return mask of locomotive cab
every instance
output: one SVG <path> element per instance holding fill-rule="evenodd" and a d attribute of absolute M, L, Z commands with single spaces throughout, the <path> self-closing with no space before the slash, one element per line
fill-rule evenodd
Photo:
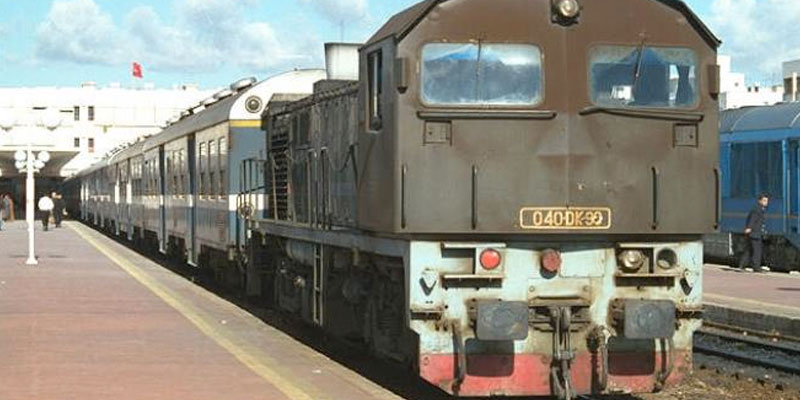
<path fill-rule="evenodd" d="M 425 1 L 394 17 L 361 48 L 358 213 L 358 227 L 376 232 L 413 233 L 561 234 L 595 230 L 610 234 L 693 234 L 715 229 L 719 205 L 708 189 L 718 186 L 716 40 L 680 1 L 619 0 L 612 6 L 592 2 L 511 0 L 497 1 Z M 578 5 L 580 12 L 566 22 L 558 10 L 561 3 Z"/>

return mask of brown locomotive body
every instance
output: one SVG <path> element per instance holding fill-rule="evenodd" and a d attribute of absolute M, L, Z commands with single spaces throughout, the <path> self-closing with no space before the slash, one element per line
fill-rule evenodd
<path fill-rule="evenodd" d="M 273 101 L 264 116 L 269 158 L 266 165 L 267 206 L 254 231 L 255 242 L 264 244 L 251 261 L 266 271 L 277 304 L 338 335 L 363 339 L 376 353 L 412 362 L 423 379 L 460 396 L 537 395 L 655 391 L 680 381 L 691 368 L 691 339 L 700 322 L 702 249 L 701 234 L 715 230 L 718 219 L 717 40 L 682 2 L 669 0 L 426 0 L 395 16 L 359 50 L 359 80 L 357 84 L 330 80 L 316 84 L 315 94 L 298 101 Z"/>

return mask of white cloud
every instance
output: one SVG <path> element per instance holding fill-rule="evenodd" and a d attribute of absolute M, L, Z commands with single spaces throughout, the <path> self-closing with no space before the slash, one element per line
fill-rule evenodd
<path fill-rule="evenodd" d="M 367 0 L 301 0 L 305 3 L 310 4 L 327 19 L 335 23 L 359 20 L 363 18 L 367 15 Z"/>
<path fill-rule="evenodd" d="M 174 21 L 164 21 L 152 6 L 139 6 L 127 13 L 121 26 L 117 26 L 109 14 L 102 12 L 93 0 L 55 0 L 44 23 L 40 25 L 37 36 L 37 56 L 45 59 L 97 64 L 122 65 L 135 61 L 141 62 L 146 69 L 187 72 L 213 71 L 230 64 L 249 70 L 293 67 L 297 63 L 307 63 L 311 58 L 297 55 L 303 46 L 291 38 L 281 38 L 267 22 L 248 22 L 247 17 L 256 0 L 173 0 Z"/>
<path fill-rule="evenodd" d="M 126 54 L 119 44 L 124 35 L 115 25 L 110 15 L 101 11 L 93 0 L 58 0 L 53 3 L 44 22 L 39 25 L 36 34 L 36 52 L 37 56 L 48 59 L 65 59 L 81 63 L 106 64 L 114 64 Z"/>
<path fill-rule="evenodd" d="M 759 74 L 750 78 L 767 78 L 780 76 L 781 62 L 800 57 L 800 39 L 797 18 L 800 13 L 800 1 L 794 0 L 713 0 L 711 7 L 711 15 L 708 22 L 712 29 L 723 41 L 722 53 L 731 55 L 736 70 Z"/>

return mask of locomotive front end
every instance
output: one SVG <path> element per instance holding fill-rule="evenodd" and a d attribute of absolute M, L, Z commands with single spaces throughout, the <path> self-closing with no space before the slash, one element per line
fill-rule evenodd
<path fill-rule="evenodd" d="M 407 321 L 418 340 L 417 361 L 421 377 L 450 393 L 465 396 L 516 395 L 555 395 L 566 399 L 578 394 L 657 391 L 680 381 L 692 368 L 692 334 L 701 325 L 702 263 L 701 235 L 716 229 L 719 211 L 716 39 L 681 1 L 673 0 L 428 0 L 394 17 L 361 49 L 361 96 L 365 111 L 359 141 L 358 227 L 409 239 L 404 259 Z"/>
<path fill-rule="evenodd" d="M 412 242 L 410 249 L 409 275 L 410 326 L 419 336 L 419 369 L 423 378 L 449 392 L 465 396 L 510 395 L 556 395 L 562 397 L 578 394 L 620 392 L 651 392 L 680 381 L 691 369 L 692 334 L 700 325 L 701 298 L 702 248 L 698 241 L 657 243 L 525 243 Z"/>

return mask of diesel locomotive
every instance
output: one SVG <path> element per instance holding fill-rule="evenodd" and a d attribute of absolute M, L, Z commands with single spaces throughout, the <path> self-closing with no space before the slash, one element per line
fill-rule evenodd
<path fill-rule="evenodd" d="M 164 131 L 68 182 L 77 189 L 84 218 L 139 232 L 145 243 L 183 258 L 335 336 L 361 343 L 375 354 L 409 363 L 421 378 L 456 396 L 555 396 L 568 399 L 581 394 L 653 392 L 678 383 L 692 368 L 692 334 L 701 324 L 703 234 L 716 230 L 720 217 L 717 39 L 681 0 L 425 0 L 394 16 L 362 46 L 330 46 L 330 56 L 353 54 L 356 71 L 348 78 L 331 71 L 310 90 L 287 88 L 266 98 L 258 109 L 260 133 L 248 132 L 249 143 L 232 129 L 243 124 L 215 111 L 248 100 L 244 91 L 183 118 Z M 117 160 L 130 154 L 151 161 L 145 194 L 124 199 Z M 215 217 L 219 237 L 200 238 L 203 203 L 223 196 L 227 217 Z M 214 178 L 202 165 L 213 162 L 204 137 L 214 131 L 227 141 L 215 147 L 218 161 L 225 147 L 227 167 Z M 154 211 L 143 227 L 122 212 L 136 203 Z"/>

